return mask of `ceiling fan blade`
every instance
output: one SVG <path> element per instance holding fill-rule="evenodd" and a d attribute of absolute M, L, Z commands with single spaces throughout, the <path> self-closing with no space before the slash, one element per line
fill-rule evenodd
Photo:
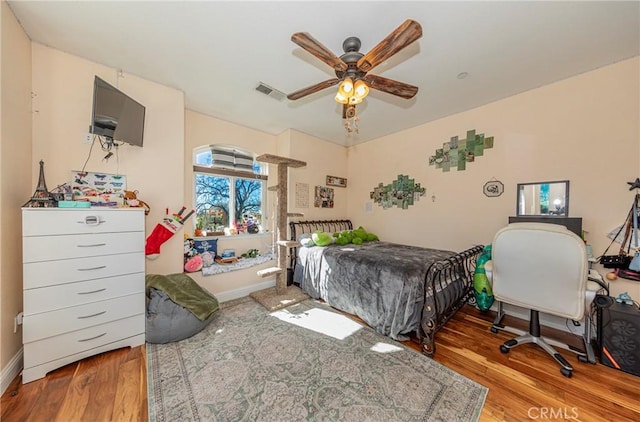
<path fill-rule="evenodd" d="M 410 44 L 422 36 L 422 28 L 420 24 L 414 20 L 408 19 L 391 33 L 364 56 L 358 60 L 357 65 L 360 70 L 367 72 L 373 68 Z"/>
<path fill-rule="evenodd" d="M 414 97 L 418 91 L 418 87 L 394 80 L 375 75 L 368 74 L 363 79 L 370 88 L 388 93 L 407 99 Z"/>
<path fill-rule="evenodd" d="M 344 71 L 348 68 L 347 64 L 327 48 L 308 34 L 309 33 L 300 32 L 292 34 L 291 40 L 298 45 L 316 57 L 330 66 L 337 71 Z"/>
<path fill-rule="evenodd" d="M 288 100 L 296 100 L 303 97 L 314 93 L 335 85 L 339 83 L 341 79 L 335 78 L 333 79 L 327 80 L 305 88 L 299 90 L 287 95 Z"/>

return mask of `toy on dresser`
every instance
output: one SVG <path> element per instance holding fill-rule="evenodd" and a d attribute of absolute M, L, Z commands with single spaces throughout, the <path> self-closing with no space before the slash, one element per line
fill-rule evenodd
<path fill-rule="evenodd" d="M 137 198 L 138 191 L 136 190 L 132 191 L 126 190 L 124 192 L 124 197 L 126 204 L 130 207 L 143 207 L 145 210 L 145 215 L 148 215 L 150 211 L 150 206 L 145 202 Z"/>

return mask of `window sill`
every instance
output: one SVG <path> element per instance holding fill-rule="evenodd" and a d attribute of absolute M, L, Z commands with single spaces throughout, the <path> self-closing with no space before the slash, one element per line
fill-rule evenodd
<path fill-rule="evenodd" d="M 273 254 L 268 253 L 254 258 L 243 258 L 234 263 L 224 264 L 215 263 L 211 266 L 202 269 L 202 275 L 207 276 L 225 273 L 229 272 L 253 267 L 270 261 L 276 259 Z M 256 235 L 248 235 L 252 237 Z"/>
<path fill-rule="evenodd" d="M 195 236 L 191 238 L 195 240 L 220 239 L 241 239 L 262 238 L 266 238 L 271 237 L 272 233 L 270 232 L 265 232 L 263 233 L 250 234 L 246 233 L 234 235 L 227 235 L 205 236 Z"/>

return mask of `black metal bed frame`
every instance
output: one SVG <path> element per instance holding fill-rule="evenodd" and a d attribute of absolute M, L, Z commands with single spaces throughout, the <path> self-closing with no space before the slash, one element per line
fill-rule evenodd
<path fill-rule="evenodd" d="M 418 336 L 421 340 L 421 348 L 423 353 L 428 356 L 433 356 L 436 350 L 435 341 L 435 335 L 455 313 L 467 303 L 475 304 L 476 300 L 473 291 L 473 277 L 478 256 L 482 253 L 484 245 L 477 245 L 443 260 L 437 261 L 430 266 L 425 277 L 424 304 L 421 314 L 421 322 Z M 427 297 L 432 297 L 436 300 L 427 301 Z M 426 316 L 424 311 L 429 311 L 430 315 Z M 452 279 L 461 281 L 452 283 Z M 433 305 L 433 309 L 428 308 Z"/>

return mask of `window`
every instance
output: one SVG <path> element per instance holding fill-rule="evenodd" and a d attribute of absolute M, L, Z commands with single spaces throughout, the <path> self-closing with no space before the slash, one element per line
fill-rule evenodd
<path fill-rule="evenodd" d="M 236 227 L 240 233 L 246 230 L 248 226 L 255 224 L 262 225 L 264 215 L 263 206 L 266 202 L 266 185 L 267 177 L 266 173 L 267 165 L 256 162 L 254 154 L 229 146 L 212 145 L 198 148 L 194 151 L 194 189 L 196 214 L 195 219 L 195 228 L 203 231 L 203 235 L 221 234 L 227 228 Z"/>

